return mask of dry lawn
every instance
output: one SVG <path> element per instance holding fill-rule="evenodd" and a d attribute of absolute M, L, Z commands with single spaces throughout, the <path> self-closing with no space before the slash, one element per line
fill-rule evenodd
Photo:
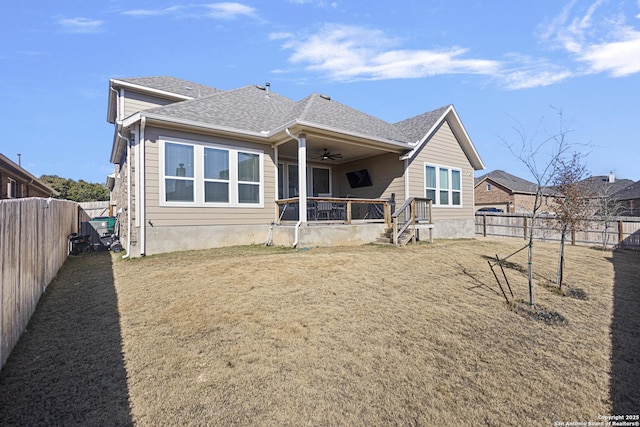
<path fill-rule="evenodd" d="M 118 384 L 112 393 L 127 393 L 130 415 L 110 420 L 115 424 L 162 425 L 249 425 L 253 426 L 346 425 L 537 425 L 550 426 L 557 421 L 601 421 L 598 415 L 640 412 L 639 343 L 640 253 L 627 251 L 606 252 L 582 247 L 568 247 L 565 296 L 548 285 L 555 279 L 557 245 L 537 244 L 535 248 L 536 310 L 527 310 L 528 289 L 526 283 L 526 250 L 512 256 L 506 270 L 517 302 L 507 305 L 486 262 L 488 257 L 509 255 L 526 244 L 518 240 L 464 240 L 395 248 L 374 246 L 290 250 L 285 248 L 244 247 L 168 254 L 126 261 L 113 254 L 112 282 L 117 296 L 121 359 L 101 368 L 108 377 L 110 370 L 126 374 L 126 385 Z M 29 347 L 19 344 L 0 377 L 0 395 L 20 381 L 20 369 Z M 14 411 L 15 402 L 0 397 L 0 415 L 22 422 L 32 408 Z"/>

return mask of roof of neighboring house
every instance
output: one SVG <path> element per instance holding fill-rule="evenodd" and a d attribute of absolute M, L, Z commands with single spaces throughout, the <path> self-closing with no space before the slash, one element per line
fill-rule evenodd
<path fill-rule="evenodd" d="M 490 180 L 497 184 L 498 184 L 513 192 L 520 193 L 525 193 L 532 194 L 536 192 L 537 184 L 518 177 L 501 170 L 496 170 L 475 178 L 475 186 L 479 186 L 483 181 Z"/>
<path fill-rule="evenodd" d="M 28 182 L 32 185 L 44 192 L 50 195 L 58 195 L 59 193 L 55 190 L 23 168 L 9 159 L 7 157 L 0 153 L 0 166 L 3 166 L 3 168 L 8 170 L 15 175 L 16 178 L 19 177 Z"/>
<path fill-rule="evenodd" d="M 615 177 L 607 175 L 603 175 L 599 176 L 591 176 L 578 182 L 591 192 L 597 196 L 612 196 L 628 186 L 633 184 L 633 181 L 628 179 L 616 179 Z M 614 181 L 610 182 L 611 178 Z"/>
<path fill-rule="evenodd" d="M 624 188 L 615 193 L 615 197 L 619 200 L 623 200 L 640 199 L 640 181 L 629 184 Z"/>

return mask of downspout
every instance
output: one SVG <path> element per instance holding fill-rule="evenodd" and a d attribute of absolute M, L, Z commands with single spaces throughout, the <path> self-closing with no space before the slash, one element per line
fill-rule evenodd
<path fill-rule="evenodd" d="M 145 217 L 146 209 L 145 210 L 146 202 L 145 177 L 146 168 L 145 170 L 145 135 L 146 117 L 141 117 L 140 134 L 137 142 L 140 144 L 140 168 L 139 172 L 140 182 L 140 200 L 138 200 L 140 207 L 141 227 L 140 231 L 141 235 L 141 256 L 145 256 L 146 250 L 146 221 Z"/>
<path fill-rule="evenodd" d="M 126 254 L 121 257 L 124 259 L 129 258 L 131 249 L 131 175 L 130 177 L 131 172 L 130 157 L 131 143 L 130 139 L 125 137 L 119 132 L 117 136 L 127 141 L 127 200 L 127 235 L 128 233 Z"/>
<path fill-rule="evenodd" d="M 300 226 L 302 222 L 302 218 L 300 213 L 301 211 L 301 203 L 299 203 L 299 217 L 298 221 L 295 226 L 294 231 L 294 241 L 292 245 L 292 248 L 296 248 L 298 244 L 299 240 L 299 232 Z M 294 136 L 289 130 L 289 128 L 284 129 L 289 136 L 297 141 L 300 146 L 300 139 Z M 300 162 L 300 159 L 298 159 L 298 162 Z"/>

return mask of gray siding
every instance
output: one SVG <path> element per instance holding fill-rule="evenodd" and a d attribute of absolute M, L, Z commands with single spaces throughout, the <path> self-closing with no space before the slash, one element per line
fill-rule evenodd
<path fill-rule="evenodd" d="M 275 219 L 275 167 L 273 161 L 273 149 L 268 145 L 219 138 L 191 133 L 161 129 L 148 128 L 145 132 L 145 153 L 146 221 L 151 221 L 155 227 L 162 226 L 194 226 L 249 224 L 268 224 Z M 172 137 L 180 139 L 262 150 L 264 154 L 263 161 L 264 179 L 263 194 L 264 202 L 262 208 L 255 207 L 187 207 L 161 206 L 160 179 L 161 167 L 160 163 L 159 142 L 160 137 Z"/>
<path fill-rule="evenodd" d="M 446 121 L 445 121 L 431 138 L 413 158 L 409 166 L 408 174 L 410 195 L 416 197 L 425 197 L 425 163 L 461 169 L 462 189 L 462 207 L 433 207 L 433 216 L 435 221 L 440 220 L 467 219 L 474 217 L 474 170 Z"/>

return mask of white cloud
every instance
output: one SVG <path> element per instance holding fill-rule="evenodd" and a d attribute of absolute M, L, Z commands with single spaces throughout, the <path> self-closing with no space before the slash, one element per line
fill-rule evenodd
<path fill-rule="evenodd" d="M 580 13 L 572 13 L 577 4 L 575 0 L 565 7 L 562 11 L 540 34 L 541 40 L 550 43 L 551 47 L 564 50 L 570 54 L 574 60 L 586 66 L 583 74 L 589 74 L 606 72 L 615 77 L 624 76 L 640 72 L 640 31 L 627 24 L 625 15 L 613 15 L 600 8 L 604 2 L 600 0 L 595 1 L 585 10 Z M 640 14 L 635 16 L 640 19 Z"/>
<path fill-rule="evenodd" d="M 139 9 L 129 10 L 122 13 L 126 15 L 137 16 L 158 16 L 163 15 L 174 14 L 185 8 L 182 6 L 172 6 L 167 8 L 159 9 Z"/>
<path fill-rule="evenodd" d="M 615 77 L 620 77 L 640 72 L 640 32 L 631 30 L 627 30 L 627 36 L 623 40 L 591 45 L 584 48 L 580 55 L 580 60 L 589 64 L 590 67 L 593 72 L 608 72 Z"/>
<path fill-rule="evenodd" d="M 205 5 L 210 11 L 208 15 L 215 18 L 224 19 L 234 19 L 239 16 L 255 17 L 256 9 L 249 6 L 244 5 L 240 3 L 228 2 L 222 3 L 216 3 Z"/>
<path fill-rule="evenodd" d="M 125 15 L 146 17 L 147 16 L 160 16 L 171 15 L 182 18 L 188 17 L 192 18 L 203 17 L 208 17 L 218 19 L 234 19 L 240 16 L 244 16 L 256 18 L 256 9 L 240 3 L 234 2 L 222 2 L 218 3 L 202 4 L 198 5 L 194 4 L 185 6 L 177 5 L 159 9 L 134 9 L 121 12 Z"/>
<path fill-rule="evenodd" d="M 61 18 L 57 20 L 57 24 L 62 27 L 64 31 L 72 33 L 94 33 L 102 31 L 103 21 L 99 20 L 93 20 L 88 18 L 78 17 L 75 18 Z"/>
<path fill-rule="evenodd" d="M 498 72 L 500 65 L 498 61 L 479 59 L 468 59 L 463 56 L 468 53 L 468 49 L 453 47 L 438 49 L 395 49 L 401 41 L 387 36 L 382 31 L 347 25 L 325 25 L 318 33 L 302 38 L 291 38 L 283 44 L 284 48 L 293 50 L 289 59 L 292 63 L 304 65 L 306 69 L 326 73 L 330 79 L 339 81 L 413 78 L 446 74 L 473 74 L 492 75 Z"/>
<path fill-rule="evenodd" d="M 329 2 L 322 0 L 289 0 L 290 3 L 295 4 L 310 4 L 321 7 L 331 7 L 335 9 L 338 5 L 337 2 Z"/>

